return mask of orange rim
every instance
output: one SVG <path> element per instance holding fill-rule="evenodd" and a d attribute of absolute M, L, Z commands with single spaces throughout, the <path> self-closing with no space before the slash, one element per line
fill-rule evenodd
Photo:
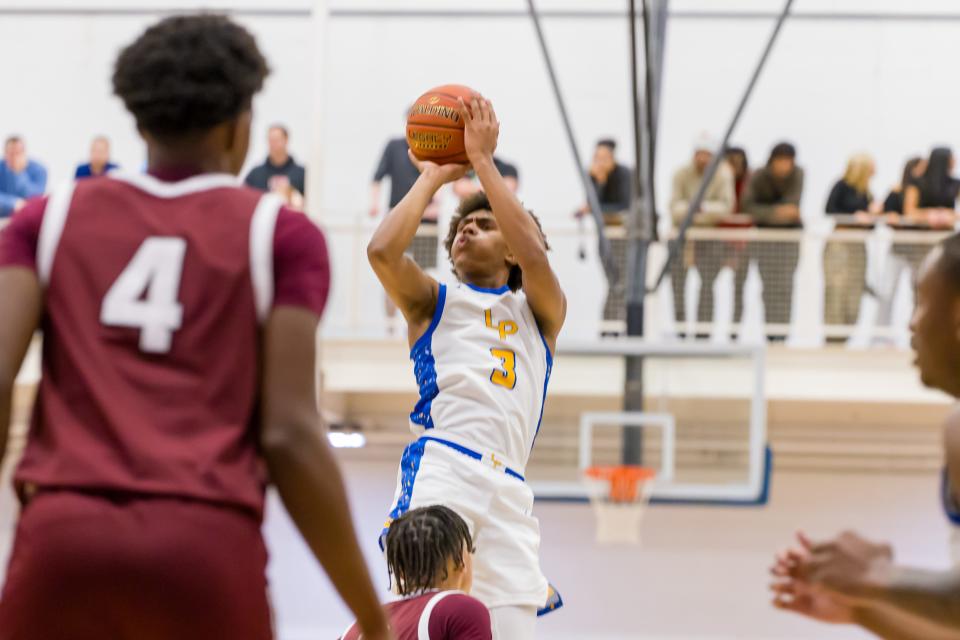
<path fill-rule="evenodd" d="M 640 495 L 638 489 L 641 482 L 651 480 L 657 475 L 654 469 L 633 465 L 618 465 L 616 466 L 591 466 L 583 471 L 586 476 L 609 483 L 609 497 L 612 502 L 635 502 Z"/>

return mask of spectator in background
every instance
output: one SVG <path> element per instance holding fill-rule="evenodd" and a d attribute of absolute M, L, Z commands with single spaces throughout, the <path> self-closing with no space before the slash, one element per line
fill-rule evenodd
<path fill-rule="evenodd" d="M 854 291 L 862 291 L 866 274 L 866 251 L 863 243 L 833 242 L 826 244 L 823 256 L 825 284 L 824 299 L 824 319 L 827 324 L 851 325 L 856 323 L 859 314 L 860 296 L 850 294 Z M 875 165 L 871 156 L 864 153 L 852 155 L 848 162 L 844 175 L 831 189 L 826 205 L 826 213 L 830 215 L 854 215 L 854 223 L 838 221 L 849 227 L 873 222 L 877 207 L 869 188 L 869 182 L 875 172 Z"/>
<path fill-rule="evenodd" d="M 743 212 L 752 216 L 758 226 L 797 227 L 802 225 L 799 206 L 802 193 L 804 173 L 802 169 L 796 165 L 796 150 L 792 144 L 780 141 L 772 150 L 766 166 L 758 170 L 751 176 L 743 198 Z"/>
<path fill-rule="evenodd" d="M 630 207 L 632 174 L 629 168 L 617 163 L 615 158 L 616 142 L 612 139 L 601 139 L 597 143 L 589 172 L 590 178 L 597 193 L 601 209 L 604 214 L 615 214 L 627 211 Z M 584 204 L 580 210 L 581 214 L 590 212 L 588 205 Z M 608 224 L 622 225 L 622 221 L 608 220 Z"/>
<path fill-rule="evenodd" d="M 802 227 L 799 205 L 803 186 L 803 170 L 796 165 L 796 150 L 790 143 L 780 142 L 773 147 L 766 166 L 754 172 L 744 193 L 743 204 L 743 213 L 750 215 L 758 226 L 777 227 Z M 766 323 L 771 324 L 787 324 L 791 323 L 792 307 L 793 277 L 799 258 L 799 236 L 796 241 L 758 242 L 750 244 L 751 259 L 756 259 L 763 284 L 763 298 Z"/>
<path fill-rule="evenodd" d="M 77 166 L 75 173 L 75 178 L 78 179 L 103 175 L 119 167 L 110 161 L 110 143 L 107 137 L 101 135 L 94 138 L 91 143 L 89 159 L 88 163 Z"/>
<path fill-rule="evenodd" d="M 742 197 L 750 176 L 748 159 L 745 150 L 740 147 L 728 147 L 725 154 L 725 159 L 732 169 L 734 178 L 735 200 L 734 213 L 738 213 L 742 211 Z"/>
<path fill-rule="evenodd" d="M 675 225 L 679 226 L 686 216 L 690 203 L 703 181 L 704 172 L 712 160 L 715 143 L 704 133 L 695 141 L 692 161 L 678 169 L 674 174 L 670 204 L 671 214 Z M 693 219 L 693 224 L 700 226 L 714 226 L 720 219 L 733 213 L 735 206 L 735 192 L 733 171 L 725 162 L 721 162 L 707 188 L 700 206 Z"/>
<path fill-rule="evenodd" d="M 864 216 L 868 216 L 875 211 L 872 194 L 869 189 L 869 183 L 875 172 L 875 163 L 870 155 L 863 153 L 854 155 L 849 159 L 844 176 L 833 186 L 828 197 L 825 210 L 827 214 L 848 214 Z"/>
<path fill-rule="evenodd" d="M 44 194 L 47 178 L 47 171 L 41 164 L 27 157 L 24 140 L 20 137 L 15 135 L 7 139 L 4 146 L 4 160 L 0 167 L 0 218 L 8 217 L 15 211 L 22 207 L 26 199 Z"/>
<path fill-rule="evenodd" d="M 939 147 L 932 150 L 923 175 L 916 182 L 912 181 L 905 186 L 903 213 L 904 217 L 913 221 L 926 223 L 933 228 L 952 228 L 956 217 L 954 211 L 960 185 L 959 181 L 951 175 L 956 161 L 950 148 Z"/>
<path fill-rule="evenodd" d="M 268 156 L 265 162 L 251 170 L 245 180 L 246 184 L 252 187 L 280 195 L 288 205 L 302 210 L 305 191 L 305 169 L 295 161 L 288 151 L 289 135 L 288 130 L 283 125 L 272 125 L 268 131 Z"/>
<path fill-rule="evenodd" d="M 884 202 L 883 207 L 883 212 L 902 215 L 904 202 L 904 192 L 908 184 L 914 183 L 920 179 L 926 169 L 926 161 L 922 158 L 918 156 L 914 156 L 907 161 L 904 167 L 901 182 L 893 187 Z"/>
<path fill-rule="evenodd" d="M 370 192 L 371 199 L 370 216 L 375 217 L 380 214 L 382 198 L 381 191 L 382 181 L 387 177 L 390 181 L 390 193 L 388 201 L 388 209 L 395 207 L 403 198 L 419 177 L 419 173 L 409 157 L 409 148 L 406 139 L 402 137 L 390 139 L 384 149 L 372 181 Z M 436 207 L 428 207 L 423 222 L 436 224 Z"/>
<path fill-rule="evenodd" d="M 473 171 L 470 171 L 467 175 L 453 183 L 452 189 L 459 202 L 481 190 L 480 185 Z M 519 186 L 519 172 L 516 166 L 494 156 L 494 162 L 498 170 L 504 178 L 505 182 L 513 193 L 517 193 Z"/>

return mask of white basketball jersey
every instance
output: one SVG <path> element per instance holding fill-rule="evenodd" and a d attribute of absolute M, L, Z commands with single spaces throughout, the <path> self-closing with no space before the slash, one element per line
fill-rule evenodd
<path fill-rule="evenodd" d="M 499 289 L 484 289 L 465 284 L 449 285 L 440 284 L 437 306 L 431 325 L 410 351 L 420 392 L 420 400 L 410 417 L 412 430 L 416 435 L 431 434 L 503 456 L 522 473 L 539 429 L 553 360 L 523 292 L 512 292 L 505 286 Z"/>

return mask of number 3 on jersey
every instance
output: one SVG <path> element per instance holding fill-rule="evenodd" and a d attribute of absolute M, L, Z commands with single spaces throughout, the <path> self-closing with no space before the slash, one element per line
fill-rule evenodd
<path fill-rule="evenodd" d="M 140 350 L 149 353 L 167 353 L 171 348 L 173 332 L 181 327 L 183 310 L 177 300 L 186 248 L 186 240 L 175 237 L 150 237 L 143 242 L 132 259 L 108 291 L 102 302 L 100 320 L 104 325 L 137 328 L 141 330 L 139 344 Z"/>
<path fill-rule="evenodd" d="M 493 369 L 490 379 L 493 383 L 511 390 L 515 387 L 517 378 L 515 369 L 516 365 L 516 356 L 514 351 L 506 349 L 491 348 L 490 351 L 492 355 L 500 360 L 502 369 Z"/>

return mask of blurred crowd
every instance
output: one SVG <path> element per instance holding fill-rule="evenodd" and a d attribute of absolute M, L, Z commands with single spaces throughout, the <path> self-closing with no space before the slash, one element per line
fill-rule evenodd
<path fill-rule="evenodd" d="M 245 183 L 252 187 L 277 194 L 289 206 L 298 210 L 303 210 L 306 176 L 305 168 L 294 159 L 288 150 L 289 132 L 283 125 L 272 125 L 268 131 L 268 154 L 263 163 L 256 166 L 245 176 Z M 0 165 L 0 219 L 8 217 L 23 206 L 28 199 L 45 193 L 47 186 L 47 170 L 43 163 L 29 156 L 24 138 L 19 135 L 11 135 L 4 142 L 3 161 Z M 91 142 L 86 162 L 78 164 L 74 172 L 75 180 L 101 176 L 118 169 L 118 165 L 112 161 L 110 141 L 106 136 L 98 135 Z"/>

